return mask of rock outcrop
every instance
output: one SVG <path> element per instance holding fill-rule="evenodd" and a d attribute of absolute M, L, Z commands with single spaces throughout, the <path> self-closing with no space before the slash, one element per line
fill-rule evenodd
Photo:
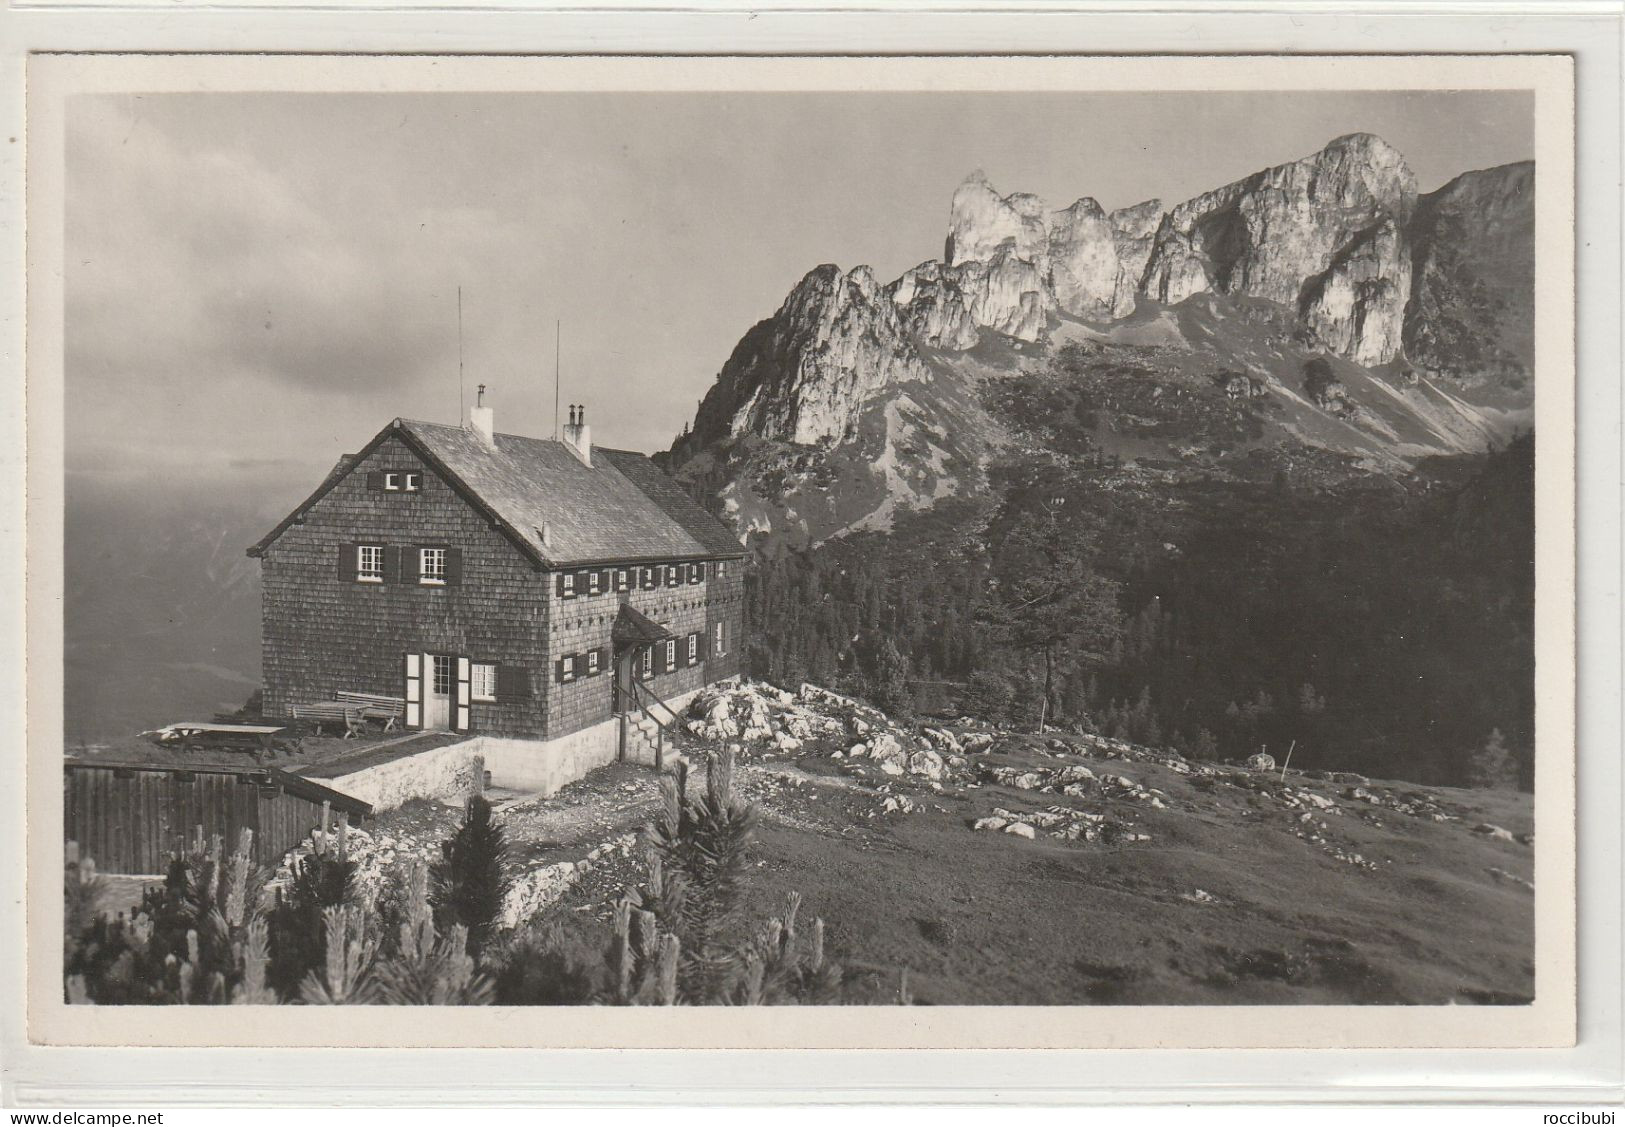
<path fill-rule="evenodd" d="M 1522 387 L 1533 369 L 1534 205 L 1534 163 L 1524 162 L 1466 173 L 1419 200 L 1409 233 L 1412 250 L 1412 283 L 1404 330 L 1404 346 L 1411 361 L 1428 372 L 1470 383 L 1493 383 L 1509 388 Z"/>
<path fill-rule="evenodd" d="M 736 347 L 700 407 L 693 430 L 699 442 L 711 442 L 746 434 L 803 445 L 847 436 L 863 404 L 884 387 L 910 380 L 930 380 L 932 370 L 920 359 L 890 294 L 875 282 L 871 270 L 860 266 L 845 274 L 835 265 L 821 265 L 804 277 L 773 316 L 752 328 Z"/>
<path fill-rule="evenodd" d="M 950 351 L 963 351 L 974 347 L 980 339 L 980 333 L 968 307 L 969 303 L 960 282 L 960 271 L 933 259 L 906 272 L 887 289 L 898 308 L 898 315 L 905 326 L 923 344 Z"/>
<path fill-rule="evenodd" d="M 1023 192 L 1002 197 L 994 190 L 982 170 L 976 170 L 959 186 L 952 199 L 949 228 L 944 251 L 944 261 L 949 267 L 968 261 L 988 262 L 1002 246 L 1009 244 L 1016 258 L 1042 265 L 1048 244 L 1045 205 L 1038 197 Z"/>
<path fill-rule="evenodd" d="M 1272 168 L 1182 203 L 1167 214 L 1157 233 L 1143 280 L 1144 293 L 1169 305 L 1206 291 L 1263 298 L 1298 310 L 1339 352 L 1365 363 L 1381 363 L 1398 354 L 1402 334 L 1404 298 L 1409 289 L 1408 247 L 1403 235 L 1416 204 L 1415 179 L 1398 151 L 1369 133 L 1340 137 L 1314 156 Z"/>
<path fill-rule="evenodd" d="M 1162 200 L 1152 199 L 1110 212 L 1109 219 L 1120 268 L 1114 305 L 1132 313 L 1135 297 L 1141 290 L 1141 283 L 1152 252 L 1163 214 Z"/>
<path fill-rule="evenodd" d="M 1066 209 L 1054 212 L 1050 219 L 1048 247 L 1051 286 L 1056 304 L 1071 315 L 1091 319 L 1111 319 L 1125 316 L 1134 309 L 1134 290 L 1123 285 L 1125 270 L 1118 251 L 1116 231 L 1111 220 L 1096 201 L 1085 197 Z"/>

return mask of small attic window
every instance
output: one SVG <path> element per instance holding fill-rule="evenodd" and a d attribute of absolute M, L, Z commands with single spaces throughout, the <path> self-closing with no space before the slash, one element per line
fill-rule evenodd
<path fill-rule="evenodd" d="M 384 474 L 384 482 L 383 487 L 385 491 L 401 491 L 401 480 L 403 475 L 399 472 L 387 471 Z"/>
<path fill-rule="evenodd" d="M 407 492 L 416 492 L 420 491 L 421 485 L 421 473 L 414 471 L 409 471 L 402 474 L 402 491 Z"/>

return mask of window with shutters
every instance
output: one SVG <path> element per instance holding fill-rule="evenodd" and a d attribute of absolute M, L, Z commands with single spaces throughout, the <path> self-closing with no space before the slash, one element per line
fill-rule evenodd
<path fill-rule="evenodd" d="M 472 663 L 470 681 L 472 699 L 478 701 L 495 701 L 497 697 L 497 665 L 489 663 Z"/>
<path fill-rule="evenodd" d="M 356 578 L 358 582 L 369 583 L 384 583 L 384 563 L 385 549 L 383 545 L 375 544 L 361 544 L 356 546 Z"/>
<path fill-rule="evenodd" d="M 599 651 L 595 649 L 586 655 L 586 672 L 588 676 L 592 676 L 597 675 L 600 671 L 600 655 Z"/>
<path fill-rule="evenodd" d="M 627 590 L 627 571 L 623 568 L 616 568 L 613 573 L 613 591 L 620 592 Z"/>
<path fill-rule="evenodd" d="M 652 589 L 658 586 L 659 581 L 656 569 L 652 566 L 646 566 L 642 568 L 641 588 L 646 589 Z"/>
<path fill-rule="evenodd" d="M 560 679 L 562 683 L 568 683 L 576 679 L 577 671 L 577 659 L 575 655 L 567 655 L 560 659 Z"/>
<path fill-rule="evenodd" d="M 602 573 L 596 569 L 587 573 L 587 595 L 597 595 L 601 593 L 601 579 Z"/>
<path fill-rule="evenodd" d="M 671 564 L 666 566 L 665 570 L 666 578 L 666 586 L 671 587 L 675 587 L 682 584 L 682 573 L 680 565 Z"/>
<path fill-rule="evenodd" d="M 445 585 L 447 576 L 446 560 L 448 551 L 444 548 L 419 548 L 419 583 L 425 585 Z"/>
<path fill-rule="evenodd" d="M 687 638 L 687 650 L 686 657 L 689 665 L 693 665 L 698 660 L 699 637 L 699 633 L 691 633 Z"/>

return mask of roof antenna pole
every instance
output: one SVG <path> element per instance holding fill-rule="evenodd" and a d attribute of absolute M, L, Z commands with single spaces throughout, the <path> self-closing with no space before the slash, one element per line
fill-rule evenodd
<path fill-rule="evenodd" d="M 555 395 L 553 440 L 558 441 L 560 437 L 559 429 L 560 363 L 560 354 L 561 320 L 556 320 L 555 349 Z"/>
<path fill-rule="evenodd" d="M 462 426 L 465 404 L 463 338 L 463 321 L 462 288 L 460 283 L 457 289 L 459 381 L 459 401 L 458 424 Z"/>

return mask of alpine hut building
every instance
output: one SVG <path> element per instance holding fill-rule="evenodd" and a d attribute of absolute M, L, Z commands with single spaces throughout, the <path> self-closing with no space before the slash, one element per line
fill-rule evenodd
<path fill-rule="evenodd" d="M 285 718 L 300 704 L 332 701 L 342 691 L 402 699 L 406 728 L 476 734 L 495 784 L 551 789 L 619 758 L 649 761 L 649 718 L 667 724 L 704 685 L 738 676 L 741 641 L 743 548 L 733 534 L 642 453 L 593 447 L 584 407 L 572 407 L 562 441 L 495 433 L 492 408 L 481 403 L 463 427 L 395 418 L 357 454 L 345 456 L 310 496 L 247 552 L 260 560 L 263 585 L 263 705 L 266 716 Z"/>

